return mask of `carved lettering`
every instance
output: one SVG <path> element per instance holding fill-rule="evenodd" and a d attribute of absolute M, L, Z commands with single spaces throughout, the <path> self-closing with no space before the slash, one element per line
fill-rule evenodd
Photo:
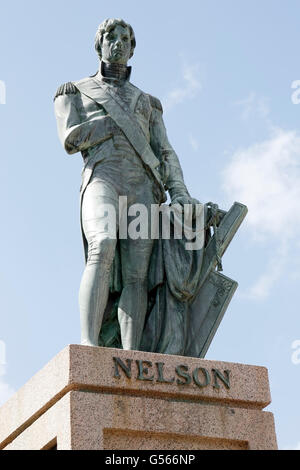
<path fill-rule="evenodd" d="M 207 369 L 203 368 L 196 368 L 193 372 L 193 379 L 196 385 L 201 388 L 207 387 L 210 383 L 211 382 L 211 378 L 209 373 Z M 199 378 L 199 372 L 201 371 L 204 377 L 204 382 L 201 382 Z"/>
<path fill-rule="evenodd" d="M 144 381 L 154 381 L 154 376 L 149 377 L 148 375 L 149 373 L 149 369 L 147 369 L 152 367 L 152 362 L 148 361 L 144 361 L 138 360 L 136 361 L 138 368 L 138 375 L 137 380 Z"/>
<path fill-rule="evenodd" d="M 174 377 L 171 379 L 166 379 L 164 378 L 163 369 L 165 364 L 163 363 L 156 363 L 157 368 L 158 372 L 158 377 L 157 382 L 162 383 L 170 384 L 174 383 L 175 379 L 175 377 Z"/>
<path fill-rule="evenodd" d="M 127 359 L 127 367 L 121 359 L 117 357 L 113 357 L 113 358 L 115 365 L 115 373 L 114 377 L 116 378 L 120 378 L 119 366 L 121 368 L 127 377 L 127 378 L 131 379 L 131 371 L 132 359 Z"/>
<path fill-rule="evenodd" d="M 175 384 L 182 386 L 189 386 L 193 381 L 197 387 L 202 388 L 212 385 L 214 389 L 218 390 L 221 388 L 221 384 L 230 390 L 230 370 L 225 370 L 222 372 L 217 369 L 211 369 L 211 372 L 205 368 L 199 367 L 191 371 L 187 365 L 179 365 L 175 367 L 175 372 L 177 376 L 177 381 L 175 377 L 165 376 L 165 362 L 156 362 L 156 375 L 152 369 L 153 365 L 151 361 L 140 360 L 136 360 L 137 370 L 136 381 L 152 382 L 156 380 L 157 383 L 164 384 Z M 113 357 L 114 363 L 114 377 L 120 380 L 122 373 L 129 379 L 132 379 L 132 366 L 133 360 L 131 359 L 122 360 L 117 357 Z"/>
<path fill-rule="evenodd" d="M 184 365 L 179 365 L 175 370 L 178 376 L 184 379 L 184 381 L 177 379 L 177 384 L 180 385 L 190 385 L 192 381 L 192 379 L 190 375 L 188 373 L 188 367 Z"/>
<path fill-rule="evenodd" d="M 212 369 L 213 374 L 214 378 L 214 388 L 216 389 L 220 389 L 220 386 L 218 382 L 218 379 L 220 379 L 223 383 L 227 389 L 230 389 L 230 372 L 229 370 L 225 370 L 224 372 L 225 376 L 217 369 Z"/>

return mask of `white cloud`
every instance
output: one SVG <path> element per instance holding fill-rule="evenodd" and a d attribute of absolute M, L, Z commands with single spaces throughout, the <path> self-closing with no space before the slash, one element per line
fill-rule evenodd
<path fill-rule="evenodd" d="M 247 220 L 257 236 L 272 236 L 282 239 L 293 236 L 300 231 L 300 212 L 299 208 L 300 194 L 300 134 L 295 131 L 284 131 L 278 129 L 270 139 L 253 145 L 247 148 L 239 150 L 234 154 L 223 173 L 223 187 L 230 199 L 235 198 L 245 203 L 249 209 Z"/>
<path fill-rule="evenodd" d="M 270 294 L 271 290 L 276 282 L 280 277 L 286 264 L 288 251 L 286 243 L 283 242 L 279 244 L 278 249 L 274 250 L 273 256 L 270 259 L 267 265 L 265 272 L 261 274 L 257 281 L 254 284 L 243 296 L 254 299 L 262 299 L 266 298 Z"/>
<path fill-rule="evenodd" d="M 258 97 L 255 92 L 251 92 L 247 97 L 241 100 L 232 103 L 236 106 L 240 107 L 242 113 L 241 115 L 243 120 L 247 120 L 252 117 L 257 117 L 267 119 L 270 112 L 268 103 L 265 97 Z"/>
<path fill-rule="evenodd" d="M 272 257 L 267 264 L 266 272 L 262 274 L 253 287 L 249 290 L 248 295 L 253 298 L 262 298 L 267 296 L 276 281 L 280 278 L 291 250 L 290 246 L 293 245 L 293 256 L 297 252 L 299 257 L 299 247 L 296 243 L 300 236 L 300 211 L 299 207 L 300 195 L 300 134 L 296 131 L 290 131 L 279 129 L 273 129 L 271 136 L 266 140 L 236 151 L 222 174 L 223 188 L 230 200 L 237 200 L 247 205 L 249 210 L 246 222 L 255 238 L 266 243 L 275 243 Z"/>
<path fill-rule="evenodd" d="M 181 85 L 175 87 L 168 93 L 166 97 L 163 101 L 164 109 L 168 110 L 177 105 L 184 102 L 187 99 L 192 99 L 202 90 L 202 85 L 200 79 L 200 68 L 199 64 L 192 64 L 184 63 L 182 67 L 182 74 Z"/>
<path fill-rule="evenodd" d="M 199 142 L 191 133 L 189 136 L 189 142 L 192 148 L 195 152 L 199 150 Z"/>

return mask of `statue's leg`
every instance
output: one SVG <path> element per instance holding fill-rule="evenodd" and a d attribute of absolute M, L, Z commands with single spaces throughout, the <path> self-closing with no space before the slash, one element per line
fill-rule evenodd
<path fill-rule="evenodd" d="M 151 206 L 155 201 L 153 190 L 152 181 L 148 179 L 148 176 L 143 172 L 141 180 L 135 183 L 135 192 L 129 192 L 128 203 L 128 208 L 136 203 L 143 204 L 146 210 L 145 216 L 147 220 L 141 220 L 139 224 L 147 223 L 148 231 L 148 238 L 135 240 L 130 237 L 130 232 L 127 240 L 120 240 L 120 246 L 123 288 L 119 303 L 118 316 L 121 333 L 121 338 L 123 349 L 130 350 L 138 350 L 140 347 L 147 309 L 148 299 L 148 271 L 154 242 L 151 238 Z M 128 216 L 128 222 L 129 224 L 136 218 Z M 144 233 L 145 227 L 141 227 Z"/>
<path fill-rule="evenodd" d="M 123 349 L 128 350 L 138 350 L 140 346 L 146 316 L 148 299 L 148 284 L 147 279 L 149 264 L 153 246 L 153 240 L 129 240 L 121 240 L 120 246 L 121 250 L 122 276 L 123 284 L 123 288 L 119 303 L 118 316 L 121 333 L 121 338 Z"/>
<path fill-rule="evenodd" d="M 81 323 L 81 344 L 93 346 L 98 346 L 98 339 L 104 313 L 108 300 L 110 275 L 111 267 L 114 257 L 116 244 L 117 240 L 113 233 L 117 231 L 118 209 L 118 196 L 112 186 L 98 179 L 94 179 L 87 187 L 83 198 L 82 207 L 82 222 L 84 233 L 88 243 L 88 258 L 81 283 L 79 295 L 79 300 Z"/>

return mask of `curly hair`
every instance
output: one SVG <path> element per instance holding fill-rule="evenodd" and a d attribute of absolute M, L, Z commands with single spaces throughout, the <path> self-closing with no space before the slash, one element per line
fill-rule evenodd
<path fill-rule="evenodd" d="M 102 47 L 103 37 L 105 33 L 109 32 L 114 29 L 118 25 L 119 25 L 125 28 L 127 27 L 129 31 L 130 35 L 131 45 L 131 49 L 130 58 L 133 56 L 136 45 L 135 35 L 133 29 L 130 24 L 126 23 L 123 19 L 105 19 L 99 26 L 96 34 L 95 41 L 95 48 L 100 60 L 101 60 L 102 56 Z"/>

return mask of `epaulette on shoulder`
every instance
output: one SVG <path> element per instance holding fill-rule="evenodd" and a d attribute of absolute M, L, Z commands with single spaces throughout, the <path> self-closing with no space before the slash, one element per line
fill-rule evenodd
<path fill-rule="evenodd" d="M 148 95 L 150 99 L 150 103 L 152 107 L 152 108 L 156 108 L 157 109 L 161 112 L 163 112 L 162 104 L 161 103 L 159 99 L 151 95 Z"/>
<path fill-rule="evenodd" d="M 59 96 L 67 94 L 76 94 L 78 91 L 74 84 L 71 82 L 67 82 L 59 87 L 56 92 L 54 99 L 54 100 Z"/>

